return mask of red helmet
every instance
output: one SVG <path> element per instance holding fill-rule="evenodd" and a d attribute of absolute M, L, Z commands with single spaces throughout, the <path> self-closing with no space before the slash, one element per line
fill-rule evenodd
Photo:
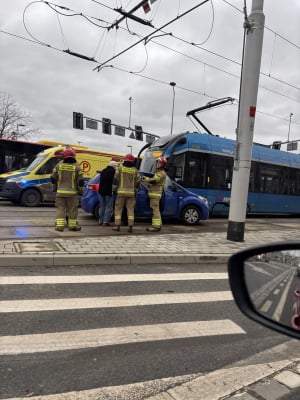
<path fill-rule="evenodd" d="M 160 164 L 160 167 L 158 168 L 163 168 L 167 165 L 167 161 L 166 158 L 162 157 L 158 157 L 160 158 L 157 158 L 156 162 Z"/>
<path fill-rule="evenodd" d="M 126 154 L 124 158 L 124 162 L 125 161 L 133 163 L 135 162 L 135 158 L 133 154 Z"/>
<path fill-rule="evenodd" d="M 69 147 L 70 148 L 66 148 L 63 152 L 63 159 L 70 158 L 74 158 L 76 157 L 76 153 L 73 148 Z"/>

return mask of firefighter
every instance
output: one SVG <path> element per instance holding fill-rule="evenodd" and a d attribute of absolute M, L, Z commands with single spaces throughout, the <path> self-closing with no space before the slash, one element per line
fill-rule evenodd
<path fill-rule="evenodd" d="M 153 177 L 143 177 L 143 182 L 146 182 L 148 185 L 148 195 L 150 202 L 150 208 L 152 208 L 152 226 L 147 228 L 147 231 L 152 232 L 156 232 L 161 230 L 162 223 L 160 211 L 160 201 L 165 183 L 167 174 L 166 176 L 165 168 L 168 161 L 163 157 L 159 157 L 156 161 L 156 169 L 155 173 Z"/>
<path fill-rule="evenodd" d="M 63 160 L 58 163 L 54 168 L 51 175 L 51 182 L 53 186 L 53 189 L 56 193 L 56 199 L 55 203 L 56 209 L 56 213 L 55 230 L 63 232 L 67 215 L 67 219 L 68 229 L 71 231 L 80 231 L 81 229 L 77 222 L 78 212 L 78 194 L 83 194 L 84 183 L 83 174 L 76 160 L 76 153 L 73 148 L 69 147 L 63 151 Z"/>
<path fill-rule="evenodd" d="M 114 213 L 115 219 L 115 225 L 112 229 L 115 231 L 120 231 L 121 219 L 122 213 L 125 205 L 127 210 L 128 224 L 128 231 L 129 233 L 133 232 L 135 199 L 136 194 L 138 187 L 139 179 L 139 175 L 137 170 L 134 164 L 135 159 L 132 153 L 125 155 L 123 164 L 119 166 L 116 170 L 114 180 L 114 184 L 116 191 L 117 197 L 116 197 Z"/>

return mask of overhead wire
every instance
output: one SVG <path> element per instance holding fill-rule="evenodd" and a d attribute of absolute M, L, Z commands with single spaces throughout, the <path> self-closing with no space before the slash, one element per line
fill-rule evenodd
<path fill-rule="evenodd" d="M 144 75 L 122 68 L 113 66 L 114 65 L 107 65 L 103 67 L 108 67 L 113 69 L 139 77 L 158 83 L 162 84 L 166 86 L 170 86 L 170 83 L 166 81 Z M 176 85 L 176 89 L 180 89 L 184 91 L 189 92 L 194 94 L 198 94 L 209 98 L 215 100 L 219 99 L 218 98 L 214 96 L 208 95 L 207 93 L 199 91 L 192 89 L 186 88 L 177 84 Z M 258 110 L 259 113 L 286 121 L 289 121 L 289 119 L 283 117 L 279 117 L 276 115 L 269 114 L 265 112 L 261 111 Z M 293 124 L 300 125 L 300 122 L 294 121 L 292 121 Z M 235 105 L 237 104 L 232 104 Z"/>
<path fill-rule="evenodd" d="M 237 61 L 213 51 L 205 48 L 200 45 L 202 44 L 199 44 L 192 42 L 186 40 L 172 33 L 163 31 L 162 28 L 158 28 L 155 32 L 159 31 L 163 32 L 164 35 L 168 35 L 173 38 L 178 40 L 186 44 L 191 45 L 200 49 L 208 53 L 230 62 L 235 64 L 241 66 L 241 63 Z M 290 83 L 260 71 L 260 74 L 268 77 L 278 82 L 297 90 L 300 90 L 300 88 Z M 109 62 L 113 59 L 117 57 L 125 52 L 130 49 L 137 44 L 142 42 L 143 38 L 141 38 L 140 41 L 131 46 L 112 58 L 111 58 L 105 62 Z M 148 35 L 144 37 L 144 38 L 147 44 L 152 39 L 151 37 L 156 32 L 153 33 Z M 223 1 L 228 4 L 231 5 L 228 1 L 224 0 Z M 237 9 L 240 13 L 242 11 L 235 7 L 233 8 Z M 96 67 L 93 69 L 95 70 L 98 68 Z M 132 30 L 130 34 L 133 34 Z M 92 0 L 96 2 L 98 1 L 94 0 Z M 136 35 L 139 36 L 140 38 L 140 35 Z M 157 37 L 159 36 L 154 36 Z"/>
<path fill-rule="evenodd" d="M 56 13 L 57 18 L 61 33 L 62 38 L 65 46 L 67 50 L 69 47 L 69 46 L 66 39 L 65 35 L 64 35 L 62 27 L 59 16 L 59 13 Z"/>
<path fill-rule="evenodd" d="M 199 46 L 201 45 L 204 45 L 209 39 L 212 33 L 214 25 L 215 12 L 214 11 L 213 1 L 211 0 L 210 1 L 212 9 L 212 20 L 210 30 L 207 36 L 204 41 L 203 41 L 200 43 L 195 44 Z"/>
<path fill-rule="evenodd" d="M 282 35 L 277 32 L 276 32 L 270 28 L 265 25 L 264 28 L 275 34 L 282 39 L 300 50 L 300 46 L 298 45 L 286 38 Z M 227 0 L 223 0 L 224 4 L 225 3 L 236 10 L 241 13 L 243 13 L 243 10 L 240 9 L 232 4 Z"/>
<path fill-rule="evenodd" d="M 1 30 L 1 32 L 18 38 L 20 39 L 27 40 L 33 43 L 42 45 L 57 51 L 65 52 L 65 51 L 57 48 L 39 40 L 32 35 L 25 27 L 26 30 L 30 37 L 31 37 L 35 40 L 30 40 L 26 38 L 6 32 Z M 131 74 L 135 74 L 141 77 L 148 79 L 154 80 L 161 83 L 168 84 L 169 86 L 169 83 L 162 82 L 158 80 L 141 75 L 139 74 L 146 68 L 143 68 L 140 72 L 136 72 L 123 70 L 125 72 L 127 72 Z M 209 97 L 215 99 L 215 97 L 209 96 L 204 93 L 197 92 L 192 90 L 177 86 L 178 88 Z M 267 88 L 262 87 L 265 89 L 270 91 L 274 93 L 285 97 L 297 102 L 299 102 L 299 101 L 295 99 L 285 95 L 283 95 L 277 92 Z M 237 77 L 239 76 L 237 76 L 219 68 L 211 65 L 209 65 L 210 67 L 218 69 L 223 72 L 233 76 Z M 26 6 L 26 7 L 24 11 L 31 5 L 35 3 L 41 2 L 45 4 L 48 2 L 42 1 L 35 1 Z M 288 120 L 283 118 L 282 118 L 265 113 L 265 115 L 272 116 L 279 119 Z M 204 67 L 209 64 L 204 63 L 201 61 L 195 59 L 196 61 L 201 62 L 203 63 Z M 153 42 L 161 46 L 168 48 L 168 46 L 165 46 L 159 43 Z M 168 33 L 164 33 L 176 38 L 173 34 Z M 63 15 L 67 16 L 71 16 L 73 15 L 61 13 Z M 294 88 L 299 90 L 300 89 L 293 85 L 290 85 Z M 278 80 L 284 84 L 289 84 L 286 82 L 282 81 Z M 80 13 L 76 13 L 76 15 L 79 15 L 84 16 L 84 15 Z M 93 60 L 89 58 L 86 58 L 86 59 L 97 62 L 96 60 Z M 187 57 L 191 57 L 183 53 L 181 53 Z M 107 24 L 108 24 L 107 21 L 101 21 Z M 228 59 L 232 62 L 235 62 L 234 60 Z M 225 2 L 229 4 L 226 0 L 222 0 Z M 94 1 L 100 4 L 102 4 L 100 2 L 96 1 Z M 53 10 L 58 13 L 59 13 L 58 10 Z M 176 50 L 169 48 L 170 50 L 174 51 Z M 299 124 L 297 122 L 293 121 L 293 123 Z M 197 46 L 196 44 L 192 43 L 192 45 Z M 97 24 L 95 24 L 99 27 L 102 27 Z M 55 5 L 55 6 L 62 7 L 62 6 Z M 119 68 L 113 67 L 117 70 Z M 270 29 L 274 34 L 275 32 Z M 23 20 L 24 18 L 24 12 L 23 14 Z M 90 17 L 96 19 L 98 19 L 94 17 Z M 75 10 L 72 10 L 68 9 L 68 10 L 73 11 Z M 104 27 L 102 28 L 108 28 L 106 27 L 108 26 Z M 54 5 L 54 3 L 50 4 Z M 281 34 L 280 37 L 282 37 L 283 38 Z M 180 52 L 176 51 L 176 52 L 180 53 Z M 148 58 L 148 54 L 147 52 L 147 56 Z M 269 77 L 267 74 L 265 75 Z M 74 54 L 69 53 L 72 55 Z M 236 62 L 238 65 L 239 63 Z"/>
<path fill-rule="evenodd" d="M 276 40 L 277 35 L 275 33 L 274 38 L 272 52 L 269 71 L 269 76 L 271 76 L 271 72 L 273 60 L 275 48 Z"/>
<path fill-rule="evenodd" d="M 105 22 L 105 21 L 99 18 L 92 16 L 87 15 L 77 11 L 71 9 L 67 7 L 63 6 L 43 0 L 40 0 L 36 2 L 39 2 L 44 3 L 44 4 L 49 6 L 49 8 L 50 8 L 57 13 L 64 16 L 69 17 L 79 16 L 85 19 L 92 24 L 100 28 L 102 28 L 106 29 L 107 27 L 108 26 L 103 26 L 95 23 L 95 22 L 92 21 L 93 19 L 98 21 L 101 22 Z M 67 14 L 57 10 L 57 8 L 61 8 L 62 9 L 68 11 L 73 12 L 73 14 Z M 51 6 L 55 6 L 56 8 L 55 8 Z"/>
<path fill-rule="evenodd" d="M 204 62 L 184 53 L 162 44 L 152 40 L 153 43 L 160 46 L 168 49 L 200 63 Z M 300 101 L 290 96 L 283 94 L 279 92 L 260 85 L 260 87 L 266 90 L 278 95 L 289 99 L 296 102 Z M 41 44 L 47 47 L 50 47 L 58 51 L 62 51 L 63 53 L 63 50 L 57 48 L 46 43 L 40 41 L 31 35 L 29 31 L 26 29 L 26 25 L 25 24 L 25 28 L 29 35 L 34 39 L 32 42 Z M 212 68 L 220 71 L 236 78 L 239 78 L 239 76 L 224 70 L 224 69 L 211 65 L 213 64 L 204 63 L 206 65 Z M 25 38 L 20 36 L 11 34 L 12 35 L 24 40 L 29 40 Z M 284 84 L 290 85 L 286 82 L 281 81 Z M 1 32 L 9 34 L 8 32 L 3 31 Z M 291 86 L 297 89 L 297 88 L 298 87 Z M 135 33 L 132 34 L 139 36 Z M 102 21 L 106 23 L 108 22 L 106 21 Z M 236 64 L 240 65 L 240 62 Z M 35 2 L 39 2 L 41 1 L 37 1 Z M 267 74 L 264 75 L 268 76 Z M 120 28 L 123 29 L 125 28 Z"/>
<path fill-rule="evenodd" d="M 51 47 L 51 45 L 39 40 L 40 39 L 35 38 L 28 29 L 25 20 L 25 14 L 28 8 L 32 5 L 36 3 L 40 3 L 40 0 L 36 0 L 38 1 L 34 1 L 28 4 L 23 11 L 23 17 L 22 15 L 23 21 L 23 25 L 25 29 L 28 34 L 34 41 L 44 45 L 48 47 Z"/>
<path fill-rule="evenodd" d="M 103 43 L 103 48 L 104 46 L 104 41 L 105 43 L 104 36 L 107 35 L 107 30 L 104 30 L 102 33 L 102 34 L 99 39 L 98 43 L 95 50 L 94 55 L 93 57 L 96 58 L 97 53 L 99 50 L 101 43 Z M 101 55 L 101 52 L 100 53 Z"/>
<path fill-rule="evenodd" d="M 159 28 L 154 30 L 155 31 L 147 35 L 135 43 L 118 53 L 116 56 L 112 57 L 99 65 L 102 66 L 123 54 L 137 45 L 143 41 L 157 32 L 161 30 L 175 21 L 179 19 L 203 5 L 209 1 L 210 0 L 203 0 L 202 2 L 191 8 L 183 13 L 178 17 L 174 18 Z M 96 67 L 92 70 L 96 70 L 99 68 L 97 67 Z M 98 1 L 94 0 L 92 0 L 96 2 Z"/>
<path fill-rule="evenodd" d="M 164 81 L 144 75 L 130 71 L 111 65 L 106 65 L 101 67 L 101 71 L 104 68 L 112 68 L 120 71 L 126 73 L 133 75 L 162 84 L 169 87 L 169 82 Z M 15 38 L 27 41 L 34 44 L 44 46 L 53 50 L 60 52 L 64 52 L 63 50 L 50 45 L 47 45 L 41 42 L 26 38 L 19 35 L 13 34 L 3 30 L 0 30 L 0 33 L 6 34 Z M 186 88 L 176 84 L 176 88 L 192 93 L 201 95 L 211 99 L 217 100 L 217 97 L 209 95 L 205 92 L 201 92 L 191 89 Z M 270 114 L 257 110 L 257 113 L 263 114 L 271 117 L 286 121 L 289 121 L 289 119 L 275 115 Z M 294 121 L 290 122 L 295 125 L 300 125 L 300 122 Z M 293 100 L 296 101 L 298 100 Z"/>
<path fill-rule="evenodd" d="M 87 16 L 79 12 L 57 4 L 48 2 L 44 0 L 39 0 L 33 2 L 29 4 L 26 8 L 32 4 L 35 3 L 41 2 L 47 5 L 53 5 L 60 8 L 70 11 L 74 13 L 73 15 L 61 13 L 55 9 L 52 8 L 54 11 L 66 16 L 78 15 L 86 18 L 89 22 L 94 23 L 89 19 L 92 18 L 98 20 L 107 24 L 103 26 L 97 24 L 93 24 L 101 28 L 107 28 L 110 23 L 101 19 L 95 17 Z M 204 48 L 199 44 L 194 43 L 186 40 L 177 36 L 172 33 L 162 31 L 164 35 L 168 35 L 174 38 L 185 43 L 199 48 L 202 50 L 225 60 L 241 66 L 241 63 L 225 56 Z M 300 88 L 290 83 L 274 77 L 269 74 L 260 71 L 260 74 L 265 76 L 278 82 L 285 85 L 297 90 L 300 90 Z M 152 40 L 153 33 L 143 38 L 130 30 L 129 34 L 138 36 L 141 38 L 139 42 L 142 42 L 144 38 L 146 44 Z M 223 2 L 229 5 L 238 11 L 242 12 L 240 9 L 234 6 L 229 2 L 227 0 L 223 0 Z M 27 32 L 35 41 L 40 41 L 31 34 L 25 25 L 24 25 Z M 281 35 L 276 33 L 277 35 L 290 43 L 292 43 Z M 170 49 L 170 50 L 175 51 L 169 47 L 155 42 L 158 45 L 160 45 Z M 98 4 L 104 5 L 101 1 L 92 0 Z M 108 9 L 114 10 L 113 8 L 105 5 Z M 41 42 L 48 46 L 50 46 L 48 43 Z M 269 28 L 268 29 L 274 33 L 275 31 Z M 211 2 L 213 8 L 212 0 L 206 0 Z M 177 52 L 180 54 L 184 55 L 184 53 Z M 116 54 L 113 58 L 118 56 Z M 107 62 L 112 60 L 110 58 Z M 154 36 L 159 37 L 160 35 Z M 125 29 L 120 27 L 118 28 Z M 223 70 L 225 73 L 227 72 Z"/>

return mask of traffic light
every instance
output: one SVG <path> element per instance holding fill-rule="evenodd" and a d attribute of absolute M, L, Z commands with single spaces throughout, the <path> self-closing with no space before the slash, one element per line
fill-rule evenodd
<path fill-rule="evenodd" d="M 108 134 L 111 135 L 111 119 L 106 118 L 102 118 L 102 131 L 104 134 Z"/>
<path fill-rule="evenodd" d="M 83 114 L 78 112 L 73 112 L 73 127 L 74 129 L 78 129 L 83 130 Z"/>
<path fill-rule="evenodd" d="M 143 130 L 142 126 L 139 126 L 135 125 L 135 136 L 136 140 L 138 140 L 143 141 Z"/>

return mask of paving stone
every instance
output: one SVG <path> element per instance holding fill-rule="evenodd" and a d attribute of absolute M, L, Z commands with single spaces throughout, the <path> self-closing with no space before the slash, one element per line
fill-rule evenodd
<path fill-rule="evenodd" d="M 257 397 L 254 397 L 248 393 L 244 392 L 246 393 L 243 393 L 237 394 L 231 397 L 226 398 L 226 400 L 257 400 Z"/>
<path fill-rule="evenodd" d="M 279 375 L 274 376 L 274 379 L 279 382 L 292 389 L 295 388 L 300 387 L 300 375 L 291 371 L 284 371 L 278 374 Z"/>
<path fill-rule="evenodd" d="M 278 400 L 284 395 L 291 392 L 290 391 L 290 390 L 276 381 L 272 380 L 269 381 L 260 383 L 251 387 L 251 393 L 253 392 L 259 395 L 262 399 L 267 400 Z"/>

